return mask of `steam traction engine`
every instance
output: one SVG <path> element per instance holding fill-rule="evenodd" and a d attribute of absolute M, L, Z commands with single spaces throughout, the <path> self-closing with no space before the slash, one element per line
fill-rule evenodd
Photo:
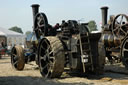
<path fill-rule="evenodd" d="M 71 71 L 74 71 L 84 73 L 91 72 L 98 73 L 103 73 L 105 55 L 104 55 L 103 51 L 102 44 L 100 44 L 101 48 L 102 49 L 98 49 L 98 42 L 100 38 L 101 34 L 102 33 L 98 33 L 90 34 L 86 25 L 88 24 L 86 23 L 81 23 L 81 24 L 74 20 L 70 20 L 66 22 L 63 22 L 60 28 L 61 28 L 61 31 L 54 30 L 56 29 L 48 24 L 48 21 L 46 15 L 43 13 L 39 13 L 38 11 L 39 5 L 35 4 L 33 6 L 32 4 L 33 14 L 33 19 L 34 23 L 33 28 L 34 36 L 36 36 L 37 40 L 33 42 L 31 42 L 32 46 L 27 52 L 20 46 L 14 46 L 11 52 L 11 62 L 13 67 L 17 70 L 23 70 L 25 63 L 32 61 L 37 61 L 35 62 L 39 65 L 40 71 L 43 77 L 48 78 L 60 77 L 65 67 L 68 68 L 70 68 Z M 101 50 L 103 54 L 98 54 L 101 53 Z"/>
<path fill-rule="evenodd" d="M 128 68 L 128 16 L 124 14 L 120 14 L 116 16 L 110 16 L 110 19 L 107 24 L 107 13 L 108 7 L 103 7 L 101 8 L 102 12 L 102 29 L 103 27 L 102 41 L 104 44 L 105 45 L 106 55 L 111 62 L 114 59 L 118 59 L 122 61 L 126 68 Z"/>

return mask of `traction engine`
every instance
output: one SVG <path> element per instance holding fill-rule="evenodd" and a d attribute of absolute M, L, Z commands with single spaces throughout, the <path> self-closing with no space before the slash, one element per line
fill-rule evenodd
<path fill-rule="evenodd" d="M 32 5 L 33 13 L 33 36 L 36 37 L 37 40 L 33 41 L 32 39 L 30 44 L 31 44 L 28 50 L 27 51 L 20 46 L 14 46 L 11 52 L 11 62 L 13 67 L 17 70 L 23 70 L 24 68 L 25 63 L 31 62 L 32 61 L 36 61 L 36 63 L 39 67 L 41 75 L 46 78 L 53 78 L 60 77 L 63 72 L 65 68 L 69 68 L 70 71 L 74 71 L 80 73 L 86 73 L 91 72 L 96 73 L 98 74 L 103 73 L 104 63 L 105 61 L 104 48 L 102 43 L 98 43 L 99 40 L 101 36 L 101 33 L 89 33 L 87 25 L 89 23 L 79 23 L 75 20 L 71 20 L 65 21 L 63 20 L 62 24 L 58 27 L 60 28 L 53 27 L 49 24 L 47 18 L 45 14 L 43 13 L 38 12 L 39 8 L 39 6 L 38 4 L 34 4 Z"/>
<path fill-rule="evenodd" d="M 117 62 L 118 62 L 122 61 L 126 68 L 128 68 L 128 16 L 124 14 L 119 14 L 116 16 L 112 15 L 111 17 L 110 15 L 110 19 L 107 23 L 107 13 L 108 7 L 103 7 L 101 8 L 102 12 L 102 33 L 103 31 L 102 36 L 102 41 L 104 44 L 106 52 L 106 55 L 111 63 L 113 63 L 113 60 L 117 60 Z"/>

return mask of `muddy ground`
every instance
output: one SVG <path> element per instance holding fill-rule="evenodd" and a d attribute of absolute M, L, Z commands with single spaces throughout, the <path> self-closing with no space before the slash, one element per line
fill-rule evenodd
<path fill-rule="evenodd" d="M 80 76 L 72 76 L 68 74 L 63 73 L 62 77 L 58 79 L 57 78 L 53 79 L 44 79 L 40 74 L 39 69 L 37 69 L 38 66 L 36 64 L 32 63 L 25 65 L 25 69 L 22 71 L 17 71 L 13 69 L 10 63 L 10 57 L 2 57 L 2 59 L 0 59 L 0 85 L 128 85 L 128 73 L 126 69 L 120 64 L 110 65 L 106 65 L 105 70 L 105 71 L 104 75 L 97 76 L 95 75 L 87 75 L 79 77 Z"/>

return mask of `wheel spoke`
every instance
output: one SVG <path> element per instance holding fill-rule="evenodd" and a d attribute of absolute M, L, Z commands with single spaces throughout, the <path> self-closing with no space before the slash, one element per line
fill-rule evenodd
<path fill-rule="evenodd" d="M 12 54 L 13 58 L 15 61 L 18 60 L 18 56 L 16 54 Z"/>
<path fill-rule="evenodd" d="M 40 27 L 44 27 L 46 25 L 43 24 L 41 25 L 40 26 Z"/>
<path fill-rule="evenodd" d="M 118 25 L 120 26 L 120 23 L 116 20 L 115 19 L 114 27 Z"/>
<path fill-rule="evenodd" d="M 45 41 L 44 39 L 41 44 L 42 47 L 44 45 L 42 45 Z"/>
<path fill-rule="evenodd" d="M 119 25 L 121 24 L 117 21 L 116 20 L 117 23 L 115 24 Z"/>
<path fill-rule="evenodd" d="M 49 63 L 48 63 L 42 68 L 41 69 L 42 71 L 46 68 L 48 67 Z"/>
<path fill-rule="evenodd" d="M 45 50 L 45 54 L 49 53 L 47 54 L 49 54 L 50 46 Z"/>
<path fill-rule="evenodd" d="M 49 59 L 53 59 L 51 60 L 55 59 L 55 57 L 50 55 L 54 52 L 53 51 L 52 49 L 49 53 L 48 51 L 48 55 Z"/>
<path fill-rule="evenodd" d="M 42 17 L 40 15 L 39 17 L 39 22 L 43 21 L 42 20 Z"/>
<path fill-rule="evenodd" d="M 41 56 L 40 54 L 40 59 L 42 60 L 43 59 L 44 61 L 44 56 Z"/>
<path fill-rule="evenodd" d="M 128 39 L 124 42 L 128 43 Z"/>
<path fill-rule="evenodd" d="M 41 16 L 38 17 L 38 23 L 37 21 L 38 27 L 42 27 L 43 23 L 41 22 L 43 21 Z"/>
<path fill-rule="evenodd" d="M 119 24 L 121 25 L 122 24 L 123 16 L 122 14 L 121 20 Z"/>
<path fill-rule="evenodd" d="M 45 40 L 47 39 L 44 40 L 47 45 L 48 47 L 49 45 L 49 43 Z"/>
<path fill-rule="evenodd" d="M 112 31 L 115 31 L 119 29 L 119 27 L 117 27 Z"/>
<path fill-rule="evenodd" d="M 18 60 L 18 56 L 16 56 L 15 55 L 14 60 Z"/>
<path fill-rule="evenodd" d="M 52 49 L 50 53 L 49 51 L 49 55 L 53 53 L 53 51 Z"/>
<path fill-rule="evenodd" d="M 43 55 L 45 56 L 41 57 L 41 61 L 43 59 L 45 61 L 46 61 L 47 55 Z"/>
<path fill-rule="evenodd" d="M 46 50 L 43 46 L 44 45 L 41 45 L 41 49 Z"/>
<path fill-rule="evenodd" d="M 121 28 L 120 29 L 126 36 L 127 33 Z"/>
<path fill-rule="evenodd" d="M 53 62 L 49 61 L 49 65 L 48 72 L 46 76 L 47 77 L 51 77 L 50 71 L 51 72 L 52 72 L 53 64 Z M 50 74 L 50 75 L 49 76 L 49 74 Z"/>
<path fill-rule="evenodd" d="M 123 47 L 123 51 L 127 51 L 128 53 L 128 49 L 124 48 Z"/>
<path fill-rule="evenodd" d="M 14 64 L 15 65 L 19 62 L 17 61 L 15 61 Z"/>
<path fill-rule="evenodd" d="M 39 15 L 38 15 L 37 19 L 39 22 L 40 19 Z"/>
<path fill-rule="evenodd" d="M 55 57 L 50 57 L 50 60 L 55 60 Z"/>
<path fill-rule="evenodd" d="M 39 21 L 37 22 L 38 26 L 39 27 L 40 27 L 40 22 Z M 39 28 L 38 28 L 38 29 L 39 29 Z"/>
<path fill-rule="evenodd" d="M 51 67 L 49 67 L 48 70 L 47 75 L 45 76 L 46 78 L 51 75 L 48 74 L 51 72 Z"/>
<path fill-rule="evenodd" d="M 38 24 L 40 28 L 45 26 L 43 23 L 42 24 L 40 20 Z"/>
<path fill-rule="evenodd" d="M 12 54 L 12 56 L 18 56 L 16 54 Z"/>
<path fill-rule="evenodd" d="M 37 27 L 33 30 L 37 31 L 38 29 L 38 27 Z"/>
<path fill-rule="evenodd" d="M 119 28 L 116 34 L 119 35 L 120 31 L 120 30 Z"/>

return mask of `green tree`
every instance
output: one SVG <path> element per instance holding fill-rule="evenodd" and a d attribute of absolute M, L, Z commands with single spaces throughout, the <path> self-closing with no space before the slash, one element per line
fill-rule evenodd
<path fill-rule="evenodd" d="M 23 33 L 23 32 L 21 28 L 16 26 L 9 28 L 9 30 L 14 31 L 20 33 L 24 34 Z"/>
<path fill-rule="evenodd" d="M 24 34 L 27 35 L 28 35 L 32 33 L 31 31 L 28 31 Z"/>
<path fill-rule="evenodd" d="M 95 21 L 94 20 L 90 20 L 92 21 L 89 21 L 88 25 L 89 29 L 90 32 L 95 31 L 97 31 L 97 26 Z"/>

